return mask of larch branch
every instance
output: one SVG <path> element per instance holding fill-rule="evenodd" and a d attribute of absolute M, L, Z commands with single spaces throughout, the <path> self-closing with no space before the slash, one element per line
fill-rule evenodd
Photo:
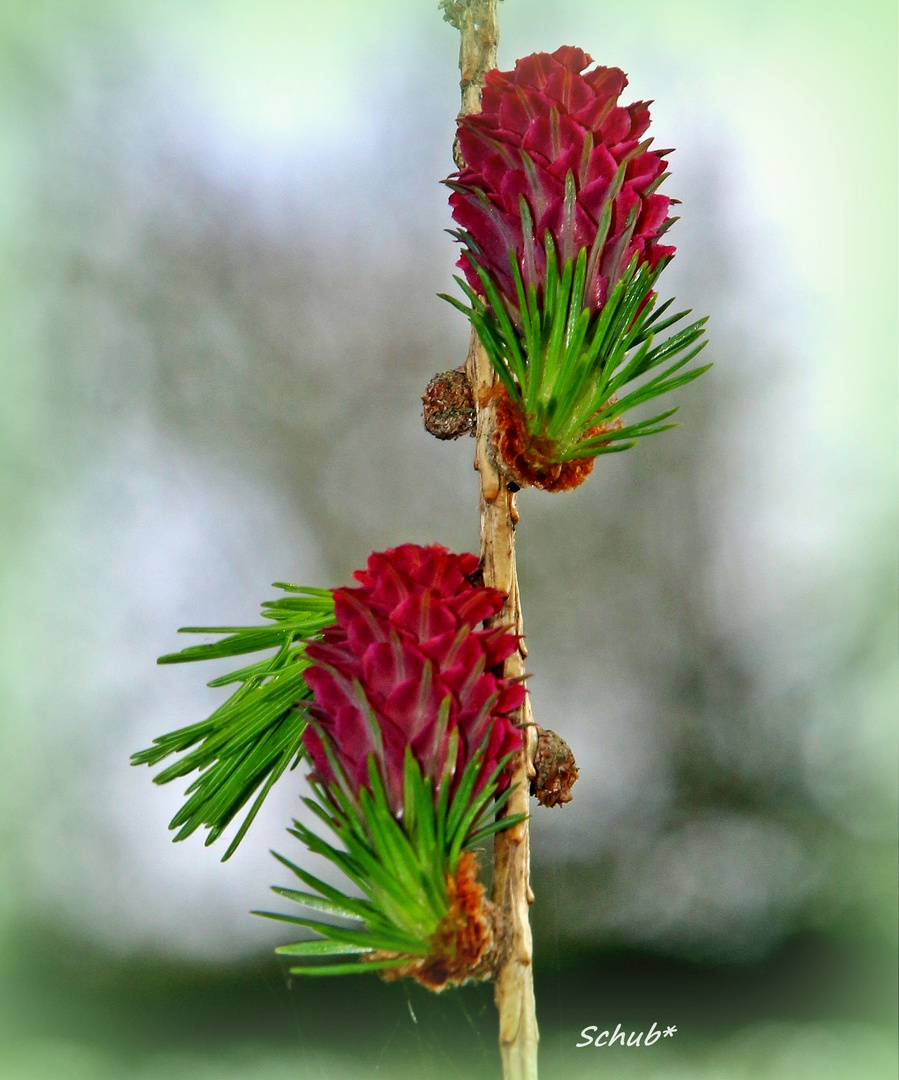
<path fill-rule="evenodd" d="M 499 1014 L 499 1034 L 504 1080 L 536 1080 L 538 1035 L 532 968 L 532 941 L 528 908 L 533 898 L 529 883 L 529 828 L 526 820 L 495 835 L 492 900 L 502 909 L 505 932 L 495 976 L 495 999 Z M 476 468 L 480 479 L 480 552 L 484 583 L 506 593 L 504 609 L 491 622 L 513 627 L 521 635 L 523 626 L 515 557 L 515 528 L 518 518 L 514 493 L 494 464 L 490 450 L 494 421 L 493 386 L 495 370 L 473 329 L 466 366 L 477 412 Z M 462 100 L 460 115 L 480 111 L 485 73 L 496 66 L 498 35 L 496 0 L 448 0 L 444 5 L 446 16 L 461 32 L 460 63 Z M 511 780 L 516 789 L 503 811 L 505 815 L 527 813 L 537 734 L 531 720 L 530 702 L 526 697 L 520 716 L 524 736 L 522 749 Z M 526 649 L 522 640 L 518 651 L 507 659 L 504 674 L 512 678 L 523 676 Z M 453 156 L 459 169 L 463 167 L 457 140 Z"/>

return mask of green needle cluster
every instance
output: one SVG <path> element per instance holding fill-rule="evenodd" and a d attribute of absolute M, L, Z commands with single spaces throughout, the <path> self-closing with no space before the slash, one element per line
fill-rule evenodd
<path fill-rule="evenodd" d="M 363 895 L 359 897 L 348 896 L 276 853 L 276 857 L 315 893 L 279 887 L 272 891 L 313 911 L 357 923 L 350 927 L 314 919 L 269 912 L 255 913 L 318 932 L 320 937 L 280 947 L 278 952 L 303 959 L 291 972 L 312 975 L 335 975 L 404 966 L 411 958 L 428 956 L 435 933 L 450 907 L 446 879 L 455 873 L 462 852 L 500 830 L 522 821 L 522 813 L 491 821 L 513 793 L 511 785 L 495 799 L 499 777 L 509 758 L 503 758 L 484 786 L 474 795 L 486 752 L 486 743 L 469 761 L 453 791 L 453 771 L 458 752 L 458 731 L 450 734 L 447 766 L 435 792 L 432 778 L 424 777 L 410 747 L 404 757 L 403 811 L 399 817 L 393 813 L 373 755 L 369 757 L 369 787 L 353 792 L 345 774 L 326 787 L 313 783 L 314 796 L 303 801 L 343 845 L 337 848 L 297 820 L 289 831 L 312 851 L 338 867 Z M 398 954 L 385 959 L 319 962 L 322 957 L 362 956 L 376 951 Z M 334 770 L 341 768 L 332 756 Z"/>
<path fill-rule="evenodd" d="M 552 446 L 552 460 L 560 462 L 628 449 L 641 437 L 677 426 L 666 422 L 677 410 L 671 409 L 648 419 L 591 437 L 589 429 L 610 423 L 630 409 L 691 382 L 709 369 L 708 365 L 682 370 L 703 348 L 704 317 L 657 344 L 657 336 L 683 319 L 690 311 L 682 311 L 662 319 L 673 300 L 656 307 L 655 283 L 668 260 L 662 259 L 653 267 L 634 258 L 598 313 L 585 304 L 584 286 L 590 274 L 586 247 L 560 267 L 552 235 L 546 231 L 547 269 L 542 297 L 532 282 L 526 290 L 516 256 L 510 251 L 511 270 L 517 293 L 517 309 L 505 299 L 491 274 L 484 267 L 472 238 L 461 232 L 486 295 L 482 297 L 461 278 L 455 278 L 470 302 L 470 307 L 448 295 L 443 297 L 470 318 L 510 399 L 521 408 L 529 434 L 544 447 Z M 637 380 L 644 380 L 627 394 L 623 389 Z"/>
<path fill-rule="evenodd" d="M 275 649 L 274 655 L 207 683 L 211 687 L 239 684 L 232 696 L 205 720 L 154 739 L 153 746 L 132 755 L 132 764 L 153 766 L 173 754 L 184 755 L 153 778 L 160 785 L 193 773 L 199 773 L 186 790 L 187 799 L 169 825 L 177 833 L 174 840 L 183 840 L 201 826 L 208 830 L 206 845 L 212 844 L 253 796 L 257 795 L 221 861 L 228 860 L 246 833 L 270 790 L 288 767 L 295 767 L 303 753 L 302 736 L 305 727 L 304 704 L 311 696 L 304 673 L 309 664 L 305 654 L 307 640 L 319 638 L 323 629 L 335 621 L 332 591 L 275 582 L 275 586 L 292 595 L 262 604 L 262 615 L 275 624 L 246 627 L 186 627 L 178 632 L 228 635 L 215 643 L 194 646 L 159 658 L 158 663 L 167 664 L 216 659 Z"/>

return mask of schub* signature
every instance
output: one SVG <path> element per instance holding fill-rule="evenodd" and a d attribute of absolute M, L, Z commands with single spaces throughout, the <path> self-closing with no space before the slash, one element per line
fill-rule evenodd
<path fill-rule="evenodd" d="M 588 1046 L 600 1047 L 618 1045 L 630 1047 L 651 1046 L 662 1037 L 673 1037 L 677 1030 L 675 1026 L 669 1026 L 660 1030 L 654 1021 L 648 1032 L 637 1032 L 633 1031 L 626 1035 L 620 1023 L 616 1026 L 614 1033 L 607 1029 L 600 1032 L 598 1026 L 592 1025 L 584 1028 L 581 1033 L 581 1041 L 576 1044 L 576 1048 L 584 1048 Z"/>

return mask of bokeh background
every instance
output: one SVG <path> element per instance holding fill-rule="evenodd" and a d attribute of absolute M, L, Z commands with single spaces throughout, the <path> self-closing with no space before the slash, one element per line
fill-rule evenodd
<path fill-rule="evenodd" d="M 494 1006 L 485 986 L 432 997 L 413 985 L 291 980 L 271 949 L 291 934 L 248 914 L 283 877 L 267 849 L 302 856 L 283 829 L 299 810 L 300 776 L 283 781 L 234 858 L 223 866 L 199 836 L 173 846 L 166 826 L 181 797 L 127 762 L 156 735 L 204 717 L 219 699 L 203 683 L 219 670 L 155 667 L 182 624 L 253 622 L 273 580 L 339 585 L 375 549 L 408 540 L 476 550 L 476 488 L 471 441 L 440 445 L 422 431 L 419 398 L 430 375 L 463 361 L 468 324 L 435 294 L 450 288 L 455 256 L 445 189 L 458 98 L 457 35 L 428 0 L 5 1 L 0 6 L 0 494 L 0 756 L 0 1073 L 11 1080 L 341 1080 L 368 1075 L 447 1080 L 498 1076 Z M 500 63 L 568 42 L 628 71 L 633 98 L 652 98 L 656 145 L 677 147 L 667 191 L 684 202 L 665 288 L 710 320 L 712 372 L 680 395 L 682 428 L 600 463 L 589 483 L 567 496 L 520 495 L 519 555 L 535 716 L 570 739 L 582 769 L 572 805 L 533 817 L 536 971 L 543 1076 L 720 1080 L 877 1079 L 895 1076 L 896 942 L 896 9 L 888 1 L 652 0 L 637 4 L 503 0 Z M 644 1030 L 653 1022 L 679 1031 L 648 1050 L 575 1049 L 586 1024 Z"/>

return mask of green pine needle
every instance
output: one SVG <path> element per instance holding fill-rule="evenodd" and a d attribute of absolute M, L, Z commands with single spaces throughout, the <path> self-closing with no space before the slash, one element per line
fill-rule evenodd
<path fill-rule="evenodd" d="M 324 786 L 313 784 L 314 797 L 304 801 L 343 846 L 334 847 L 297 820 L 289 832 L 338 867 L 364 897 L 348 896 L 276 853 L 276 857 L 315 893 L 278 887 L 272 891 L 313 911 L 355 921 L 352 927 L 314 919 L 262 911 L 255 914 L 312 929 L 319 937 L 283 946 L 277 952 L 302 958 L 303 966 L 291 968 L 291 972 L 316 975 L 356 973 L 396 966 L 429 954 L 432 938 L 449 909 L 447 879 L 456 872 L 462 852 L 496 832 L 524 820 L 523 813 L 494 819 L 511 794 L 511 787 L 495 799 L 499 778 L 509 758 L 502 760 L 478 794 L 472 795 L 481 772 L 486 744 L 470 759 L 451 795 L 457 733 L 452 732 L 447 767 L 436 792 L 431 778 L 425 776 L 409 748 L 404 763 L 404 807 L 400 818 L 393 813 L 373 754 L 369 760 L 370 786 L 349 799 L 345 781 Z M 355 953 L 360 957 L 376 951 L 399 954 L 397 959 L 330 963 L 321 959 Z"/>
<path fill-rule="evenodd" d="M 588 430 L 615 420 L 628 410 L 685 385 L 709 370 L 710 364 L 682 370 L 705 346 L 703 317 L 660 341 L 658 335 L 680 323 L 690 312 L 682 311 L 661 319 L 672 301 L 656 306 L 655 283 L 668 260 L 662 259 L 653 269 L 634 258 L 598 313 L 586 305 L 584 291 L 592 254 L 585 248 L 560 266 L 551 232 L 545 232 L 546 272 L 542 299 L 532 283 L 526 290 L 514 250 L 509 253 L 517 304 L 504 295 L 471 236 L 462 229 L 452 233 L 466 246 L 468 257 L 482 284 L 483 296 L 457 277 L 470 306 L 443 294 L 443 298 L 468 316 L 510 398 L 521 409 L 530 435 L 555 448 L 553 461 L 561 462 L 629 449 L 640 438 L 677 426 L 658 423 L 676 410 L 591 438 Z"/>
<path fill-rule="evenodd" d="M 262 604 L 262 615 L 276 624 L 272 626 L 183 628 L 178 632 L 227 635 L 217 642 L 195 646 L 159 658 L 160 665 L 208 660 L 274 649 L 274 655 L 209 682 L 210 687 L 240 683 L 231 697 L 205 720 L 156 738 L 152 746 L 132 756 L 132 765 L 154 765 L 172 755 L 183 755 L 153 779 L 161 785 L 195 772 L 197 776 L 186 790 L 187 799 L 169 824 L 181 841 L 201 827 L 208 830 L 206 845 L 213 843 L 252 798 L 253 802 L 221 861 L 227 860 L 237 848 L 274 784 L 288 768 L 296 767 L 303 753 L 304 707 L 311 695 L 303 674 L 308 664 L 305 654 L 306 642 L 319 637 L 323 629 L 334 622 L 334 603 L 331 591 L 275 582 L 275 586 L 293 595 Z"/>

